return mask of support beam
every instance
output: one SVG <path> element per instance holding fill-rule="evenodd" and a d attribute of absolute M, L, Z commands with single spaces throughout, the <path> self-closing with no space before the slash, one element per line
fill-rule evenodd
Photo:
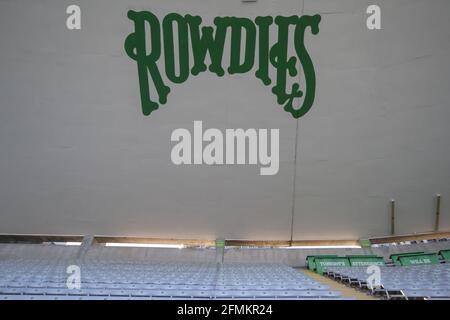
<path fill-rule="evenodd" d="M 395 200 L 393 199 L 392 198 L 390 203 L 391 205 L 391 235 L 395 235 Z"/>
<path fill-rule="evenodd" d="M 395 243 L 407 241 L 411 241 L 432 240 L 436 240 L 450 238 L 450 231 L 443 231 L 439 232 L 431 232 L 411 234 L 392 236 L 370 238 L 371 244 L 382 244 Z"/>
<path fill-rule="evenodd" d="M 84 236 L 72 235 L 38 235 L 16 234 L 0 234 L 0 243 L 14 243 L 19 244 L 17 243 L 28 244 L 41 244 L 47 242 L 81 242 Z"/>
<path fill-rule="evenodd" d="M 435 226 L 434 230 L 437 231 L 439 231 L 439 227 L 440 211 L 441 199 L 441 195 L 439 194 L 437 194 L 436 199 L 436 213 L 435 222 Z"/>
<path fill-rule="evenodd" d="M 86 253 L 89 249 L 95 242 L 95 239 L 93 235 L 87 235 L 83 237 L 83 239 L 76 256 L 77 260 L 79 259 L 83 259 Z"/>
<path fill-rule="evenodd" d="M 294 240 L 290 241 L 276 240 L 226 240 L 226 246 L 239 246 L 262 247 L 281 247 L 304 246 L 359 246 L 359 240 Z"/>
<path fill-rule="evenodd" d="M 132 237 L 96 236 L 95 238 L 96 242 L 100 244 L 111 243 L 128 243 L 151 244 L 182 244 L 188 247 L 202 246 L 203 247 L 215 247 L 215 240 L 190 239 L 178 239 L 156 238 L 150 238 Z"/>

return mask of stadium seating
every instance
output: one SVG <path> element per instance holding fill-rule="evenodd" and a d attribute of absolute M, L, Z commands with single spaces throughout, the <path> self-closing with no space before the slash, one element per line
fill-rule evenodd
<path fill-rule="evenodd" d="M 329 287 L 329 279 L 322 284 L 305 273 L 290 267 L 285 261 L 274 263 L 282 255 L 274 256 L 274 251 L 254 250 L 245 250 L 245 261 L 238 261 L 237 249 L 228 249 L 224 264 L 217 264 L 215 249 L 194 249 L 119 248 L 99 246 L 92 246 L 82 259 L 78 257 L 78 247 L 48 245 L 2 244 L 0 248 L 0 300 L 21 300 L 25 299 L 64 300 L 181 299 L 343 299 L 341 293 Z M 346 255 L 341 255 L 342 251 L 334 251 L 339 255 L 334 255 L 329 251 L 322 254 L 315 252 L 292 255 L 293 265 L 301 265 L 301 260 L 306 261 L 309 269 L 367 293 L 389 299 L 450 299 L 450 266 L 448 262 L 448 245 L 444 243 L 438 246 L 418 248 L 414 245 L 409 253 L 401 247 L 391 251 L 373 250 L 364 255 L 361 251 L 345 251 Z M 78 265 L 81 271 L 81 289 L 68 289 L 67 282 L 69 275 L 66 268 L 71 265 Z M 376 265 L 380 268 L 381 286 L 372 290 L 367 285 L 367 266 Z M 254 262 L 248 262 L 248 255 L 255 257 Z M 431 247 L 440 255 L 428 252 Z M 355 292 L 354 299 L 362 296 Z M 284 250 L 289 254 L 295 250 Z"/>
<path fill-rule="evenodd" d="M 285 265 L 267 264 L 227 264 L 205 263 L 129 261 L 125 262 L 97 261 L 88 261 L 78 262 L 65 259 L 11 259 L 0 260 L 0 300 L 12 299 L 16 300 L 31 299 L 47 300 L 96 299 L 235 299 L 340 299 L 340 293 L 330 290 L 328 286 L 322 285 L 298 271 Z M 81 269 L 81 289 L 69 289 L 66 283 L 68 276 L 67 267 L 72 264 L 78 264 Z"/>
<path fill-rule="evenodd" d="M 367 280 L 370 274 L 367 273 L 367 267 L 334 267 L 326 268 L 325 274 L 336 280 L 344 282 L 362 289 L 369 290 L 376 295 L 380 295 L 389 299 L 450 299 L 450 263 L 442 263 L 440 264 L 429 264 L 405 266 L 379 266 L 380 270 L 380 286 L 372 288 L 368 285 Z"/>

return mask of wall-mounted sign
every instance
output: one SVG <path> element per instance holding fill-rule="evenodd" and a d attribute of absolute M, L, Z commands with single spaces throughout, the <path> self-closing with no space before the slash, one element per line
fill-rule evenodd
<path fill-rule="evenodd" d="M 256 55 L 258 59 L 255 75 L 265 86 L 271 86 L 273 94 L 277 97 L 277 103 L 284 106 L 284 110 L 292 114 L 293 118 L 299 118 L 308 112 L 312 106 L 315 98 L 316 79 L 313 63 L 304 43 L 304 37 L 307 27 L 315 36 L 319 31 L 320 15 L 308 16 L 259 16 L 254 19 L 233 17 L 215 17 L 213 26 L 203 26 L 201 16 L 183 15 L 173 13 L 166 15 L 161 22 L 153 13 L 145 11 L 138 12 L 130 10 L 127 17 L 133 21 L 135 30 L 125 40 L 125 50 L 128 56 L 137 62 L 140 87 L 142 110 L 144 115 L 148 115 L 160 105 L 166 103 L 171 89 L 164 81 L 157 63 L 164 55 L 165 75 L 170 82 L 178 84 L 186 81 L 190 75 L 195 76 L 207 70 L 221 77 L 227 73 L 231 75 L 250 72 L 255 65 Z M 225 41 L 228 34 L 231 38 L 230 56 L 226 71 L 224 67 L 224 53 Z M 289 56 L 289 29 L 294 29 L 293 44 L 296 56 Z M 277 37 L 275 43 L 270 44 L 269 32 L 272 25 L 277 27 Z M 287 77 L 294 77 L 298 80 L 289 87 Z M 276 76 L 272 79 L 269 74 L 269 67 L 274 67 Z M 150 77 L 156 92 L 150 92 Z M 204 60 L 209 53 L 209 66 Z M 179 54 L 174 54 L 177 46 Z M 301 103 L 296 102 L 298 98 L 302 99 Z M 173 33 L 176 25 L 177 35 Z M 304 85 L 300 80 L 303 76 Z M 189 61 L 191 55 L 194 61 Z M 150 50 L 146 49 L 150 43 Z"/>

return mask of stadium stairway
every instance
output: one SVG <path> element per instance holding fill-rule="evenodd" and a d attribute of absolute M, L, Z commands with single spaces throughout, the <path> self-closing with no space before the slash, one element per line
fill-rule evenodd
<path fill-rule="evenodd" d="M 360 290 L 356 290 L 355 288 L 348 286 L 324 276 L 318 274 L 312 271 L 303 268 L 297 270 L 303 273 L 307 276 L 311 278 L 324 285 L 328 286 L 331 290 L 341 292 L 342 298 L 353 300 L 376 300 L 380 299 L 377 296 L 371 295 L 367 293 Z"/>

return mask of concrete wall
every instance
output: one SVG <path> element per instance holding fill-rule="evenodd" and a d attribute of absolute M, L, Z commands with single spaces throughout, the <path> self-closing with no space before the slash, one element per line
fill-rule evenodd
<path fill-rule="evenodd" d="M 188 238 L 289 239 L 291 230 L 294 172 L 295 178 L 293 239 L 339 239 L 388 234 L 390 230 L 389 199 L 397 199 L 397 232 L 402 233 L 426 231 L 434 227 L 434 194 L 442 193 L 442 229 L 450 229 L 450 153 L 448 145 L 450 138 L 450 65 L 448 61 L 450 45 L 450 2 L 445 0 L 420 0 L 376 1 L 381 7 L 381 30 L 366 29 L 366 7 L 374 1 L 348 0 L 259 0 L 255 3 L 243 3 L 238 0 L 128 0 L 62 1 L 0 0 L 0 233 L 85 234 Z M 153 11 L 160 19 L 170 12 L 200 15 L 207 24 L 216 16 L 254 17 L 267 15 L 320 14 L 322 19 L 318 36 L 306 35 L 306 43 L 315 66 L 317 81 L 316 100 L 310 112 L 297 121 L 281 109 L 271 91 L 250 73 L 219 78 L 211 73 L 203 73 L 180 85 L 172 85 L 168 102 L 148 117 L 142 116 L 136 63 L 126 56 L 123 48 L 125 39 L 134 29 L 126 14 L 129 9 Z M 256 166 L 174 166 L 170 159 L 172 131 L 177 128 L 192 128 L 193 120 L 202 120 L 208 128 L 280 128 L 280 170 L 276 176 L 260 176 Z M 82 11 L 82 30 L 70 31 L 66 28 L 66 6 L 79 3 Z"/>

